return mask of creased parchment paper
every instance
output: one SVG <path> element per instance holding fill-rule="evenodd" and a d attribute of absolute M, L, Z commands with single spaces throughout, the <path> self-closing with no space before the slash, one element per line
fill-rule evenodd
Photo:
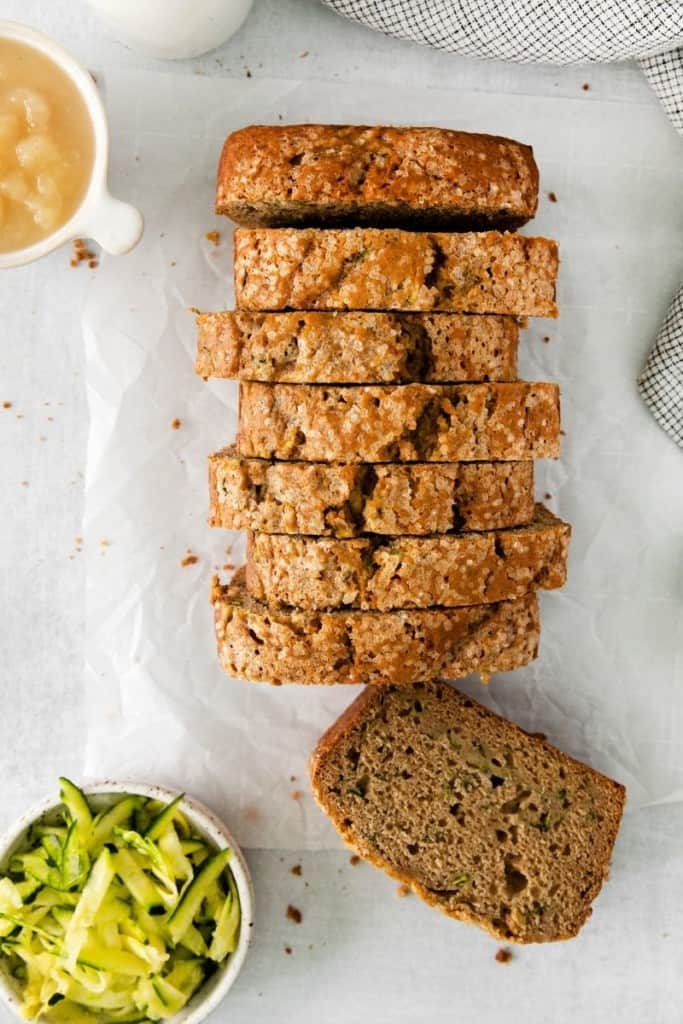
<path fill-rule="evenodd" d="M 212 215 L 213 179 L 222 140 L 229 131 L 251 122 L 306 121 L 430 123 L 509 135 L 533 144 L 542 174 L 540 214 L 526 232 L 551 235 L 561 242 L 560 321 L 533 321 L 521 340 L 521 374 L 561 383 L 564 448 L 561 461 L 537 465 L 537 495 L 573 525 L 569 585 L 562 591 L 542 595 L 542 655 L 534 665 L 481 686 L 476 678 L 463 684 L 477 698 L 628 785 L 631 815 L 647 804 L 683 800 L 683 595 L 683 456 L 654 423 L 636 395 L 635 379 L 683 266 L 682 145 L 658 108 L 630 103 L 391 88 L 349 84 L 230 80 L 142 73 L 118 73 L 107 80 L 117 189 L 138 203 L 147 218 L 143 243 L 128 257 L 102 260 L 84 314 L 88 386 L 92 419 L 88 462 L 86 532 L 87 565 L 88 775 L 159 780 L 202 797 L 227 819 L 240 841 L 249 846 L 305 849 L 339 845 L 308 793 L 305 763 L 320 733 L 353 698 L 356 688 L 271 688 L 226 678 L 216 661 L 209 596 L 211 573 L 244 557 L 241 537 L 207 527 L 207 454 L 233 439 L 236 425 L 236 385 L 222 381 L 205 382 L 193 375 L 194 321 L 187 308 L 224 309 L 232 304 L 230 223 Z M 221 234 L 217 247 L 204 236 L 215 227 Z"/>

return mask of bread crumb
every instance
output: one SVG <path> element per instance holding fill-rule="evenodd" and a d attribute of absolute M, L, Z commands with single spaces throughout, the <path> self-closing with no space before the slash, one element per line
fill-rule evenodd
<path fill-rule="evenodd" d="M 544 497 L 545 500 L 549 500 L 552 499 L 552 494 L 549 492 L 545 492 Z"/>
<path fill-rule="evenodd" d="M 582 90 L 585 91 L 589 91 L 591 88 L 590 83 L 586 82 L 582 84 Z"/>
<path fill-rule="evenodd" d="M 22 487 L 27 487 L 29 486 L 29 482 L 25 480 L 20 482 Z"/>
<path fill-rule="evenodd" d="M 287 906 L 286 915 L 287 919 L 293 922 L 293 923 L 300 924 L 302 921 L 303 916 L 301 911 L 297 908 L 290 904 Z"/>
<path fill-rule="evenodd" d="M 549 191 L 547 194 L 547 198 L 548 198 L 550 202 L 555 203 L 558 201 L 556 193 L 553 191 Z"/>
<path fill-rule="evenodd" d="M 500 963 L 506 963 L 510 962 L 513 957 L 512 953 L 509 949 L 505 948 L 499 948 L 495 955 L 495 960 Z"/>
<path fill-rule="evenodd" d="M 99 266 L 99 262 L 98 260 L 93 258 L 93 259 L 88 260 L 88 267 L 91 269 L 95 269 Z"/>
<path fill-rule="evenodd" d="M 400 898 L 405 898 L 410 894 L 411 890 L 410 886 L 404 883 L 397 887 L 396 892 L 396 896 Z"/>
<path fill-rule="evenodd" d="M 173 430 L 177 430 L 181 428 L 182 422 L 179 418 L 176 417 L 176 418 L 172 420 L 170 425 Z"/>
<path fill-rule="evenodd" d="M 252 73 L 248 68 L 246 71 L 246 77 L 250 79 L 252 77 Z"/>
<path fill-rule="evenodd" d="M 12 402 L 8 401 L 4 401 L 2 406 L 4 409 L 8 409 L 12 407 Z"/>
<path fill-rule="evenodd" d="M 309 50 L 304 50 L 303 52 L 299 54 L 299 58 L 304 58 L 308 56 L 309 54 Z"/>
<path fill-rule="evenodd" d="M 219 245 L 220 239 L 220 235 L 219 231 L 214 229 L 209 231 L 205 233 L 205 238 L 215 246 Z"/>
<path fill-rule="evenodd" d="M 88 248 L 84 239 L 78 238 L 73 241 L 73 249 L 72 256 L 70 260 L 70 266 L 75 267 L 79 265 L 83 262 L 88 262 L 89 267 L 97 266 L 97 254 Z"/>
<path fill-rule="evenodd" d="M 543 336 L 543 342 L 547 344 L 551 340 L 549 336 Z"/>
<path fill-rule="evenodd" d="M 356 866 L 360 863 L 361 859 L 359 855 L 355 854 L 349 858 L 349 862 L 352 866 Z"/>
<path fill-rule="evenodd" d="M 111 541 L 106 538 L 104 538 L 100 540 L 100 546 L 105 548 L 111 546 Z"/>
<path fill-rule="evenodd" d="M 290 873 L 295 876 L 300 877 L 302 874 L 302 864 L 296 864 L 290 869 Z"/>
<path fill-rule="evenodd" d="M 195 564 L 199 561 L 199 557 L 195 554 L 190 551 L 180 562 L 181 567 L 186 567 Z"/>
<path fill-rule="evenodd" d="M 284 952 L 289 955 L 292 954 L 292 949 L 290 946 L 286 945 L 285 947 L 284 945 Z"/>
<path fill-rule="evenodd" d="M 296 783 L 297 778 L 295 775 L 291 775 L 290 778 L 290 782 L 294 783 L 295 781 Z"/>
<path fill-rule="evenodd" d="M 302 796 L 302 792 L 299 790 L 293 790 L 291 793 L 291 799 L 296 801 L 300 800 Z"/>

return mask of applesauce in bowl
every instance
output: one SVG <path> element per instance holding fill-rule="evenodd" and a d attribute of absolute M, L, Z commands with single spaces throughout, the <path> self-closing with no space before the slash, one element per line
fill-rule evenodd
<path fill-rule="evenodd" d="M 58 64 L 38 49 L 12 38 L 0 38 L 0 252 L 6 253 L 26 248 L 53 234 L 72 217 L 84 199 L 92 174 L 95 144 L 92 120 L 81 93 L 72 79 Z"/>

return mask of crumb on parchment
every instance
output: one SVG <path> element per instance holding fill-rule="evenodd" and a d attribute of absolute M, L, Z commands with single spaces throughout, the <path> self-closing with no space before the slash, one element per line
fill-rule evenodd
<path fill-rule="evenodd" d="M 12 402 L 8 401 L 4 401 L 2 404 L 3 409 L 10 409 L 12 406 Z"/>
<path fill-rule="evenodd" d="M 553 203 L 557 203 L 558 199 L 556 193 L 553 191 L 549 191 L 547 194 L 549 201 Z"/>
<path fill-rule="evenodd" d="M 293 954 L 292 953 L 292 947 L 288 945 L 284 946 L 284 952 L 289 955 Z"/>
<path fill-rule="evenodd" d="M 219 245 L 220 239 L 220 234 L 218 230 L 214 229 L 205 233 L 205 238 L 215 246 Z"/>
<path fill-rule="evenodd" d="M 199 557 L 190 550 L 188 548 L 188 552 L 185 556 L 180 563 L 181 567 L 186 567 L 195 564 L 199 561 Z"/>
<path fill-rule="evenodd" d="M 581 87 L 583 91 L 589 91 L 591 88 L 590 83 L 586 82 L 584 82 Z"/>
<path fill-rule="evenodd" d="M 404 883 L 397 887 L 396 892 L 396 896 L 400 898 L 405 898 L 410 894 L 411 890 L 410 886 Z"/>
<path fill-rule="evenodd" d="M 295 876 L 300 877 L 302 874 L 302 864 L 294 864 L 290 870 L 290 873 Z"/>
<path fill-rule="evenodd" d="M 349 863 L 353 866 L 357 866 L 361 861 L 361 859 L 359 855 L 355 854 L 349 858 Z"/>
<path fill-rule="evenodd" d="M 286 918 L 296 924 L 301 924 L 303 917 L 302 912 L 291 904 L 287 906 L 286 913 Z"/>
<path fill-rule="evenodd" d="M 181 428 L 182 422 L 179 418 L 178 419 L 177 417 L 172 420 L 170 425 L 173 430 L 177 430 Z"/>
<path fill-rule="evenodd" d="M 297 801 L 301 800 L 302 794 L 303 796 L 302 791 L 298 790 L 293 790 L 291 793 L 291 799 Z"/>
<path fill-rule="evenodd" d="M 512 953 L 509 949 L 505 948 L 499 948 L 495 955 L 495 960 L 500 963 L 507 963 L 511 961 L 513 957 Z"/>

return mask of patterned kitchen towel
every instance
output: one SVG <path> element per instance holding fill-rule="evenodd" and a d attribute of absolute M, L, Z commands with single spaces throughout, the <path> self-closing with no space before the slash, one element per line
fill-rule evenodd
<path fill-rule="evenodd" d="M 677 130 L 683 134 L 683 0 L 567 0 L 561 5 L 530 0 L 322 0 L 340 14 L 387 34 L 472 57 L 561 64 L 637 59 Z M 660 426 L 683 448 L 683 286 L 672 304 L 638 381 L 639 392 Z"/>

